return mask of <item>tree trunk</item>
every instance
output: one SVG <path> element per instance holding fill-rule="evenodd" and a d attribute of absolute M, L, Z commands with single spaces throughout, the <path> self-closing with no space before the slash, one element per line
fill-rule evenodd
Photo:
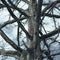
<path fill-rule="evenodd" d="M 29 45 L 31 46 L 28 47 L 33 48 L 34 54 L 31 54 L 29 55 L 30 58 L 29 58 L 29 60 L 42 60 L 40 58 L 41 57 L 41 51 L 40 51 L 40 42 L 39 42 L 39 20 L 42 20 L 40 19 L 41 17 L 40 16 L 41 15 L 41 6 L 42 6 L 42 0 L 41 0 L 40 1 L 38 0 L 38 5 L 37 5 L 37 1 L 36 0 L 30 0 L 30 4 L 29 4 L 29 12 L 30 12 L 30 15 L 31 16 L 28 22 L 28 26 L 29 28 L 28 28 L 29 33 L 31 36 L 33 36 L 33 40 L 29 42 L 30 43 Z M 39 3 L 39 2 L 41 2 Z M 41 5 L 41 6 L 40 6 Z M 40 7 L 40 8 L 39 8 Z"/>
<path fill-rule="evenodd" d="M 33 36 L 33 40 L 29 42 L 30 44 L 29 43 L 29 48 L 32 48 L 34 51 L 35 45 L 34 35 L 35 31 L 34 33 L 35 24 L 36 14 L 36 5 L 37 7 L 36 2 L 35 0 L 33 1 L 34 0 L 30 0 L 29 9 L 30 16 L 31 16 L 28 22 L 28 30 L 30 35 Z M 29 60 L 34 60 L 34 54 L 29 54 Z"/>

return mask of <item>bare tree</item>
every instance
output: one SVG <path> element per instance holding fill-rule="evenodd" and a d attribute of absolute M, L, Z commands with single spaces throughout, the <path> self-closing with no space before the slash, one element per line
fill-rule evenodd
<path fill-rule="evenodd" d="M 43 59 L 50 60 L 54 60 L 54 57 L 60 55 L 60 52 L 54 53 L 55 50 L 54 49 L 53 51 L 54 47 L 52 48 L 50 47 L 55 45 L 53 44 L 58 44 L 56 43 L 60 44 L 59 39 L 60 28 L 59 25 L 60 25 L 59 21 L 56 21 L 60 19 L 60 13 L 59 15 L 60 11 L 60 1 L 58 0 L 52 0 L 54 1 L 48 0 L 1 0 L 0 7 L 0 9 L 7 8 L 7 12 L 8 11 L 10 15 L 9 18 L 10 16 L 9 20 L 0 25 L 0 34 L 5 41 L 12 46 L 15 50 L 16 51 L 5 51 L 4 49 L 4 53 L 2 55 L 4 54 L 6 56 L 18 56 L 19 58 L 19 60 L 21 59 L 22 60 L 45 60 Z M 6 33 L 5 33 L 3 28 L 7 26 L 8 25 L 15 23 L 16 21 L 17 23 L 17 37 L 16 35 L 17 44 L 11 39 L 8 37 Z M 24 10 L 23 8 L 19 7 L 20 5 L 18 4 L 23 4 L 21 3 L 27 4 L 28 8 Z M 20 16 L 18 16 L 13 12 L 16 12 L 17 10 L 19 14 L 18 15 Z M 24 31 L 25 37 L 26 38 L 22 39 L 20 38 L 24 36 L 23 34 Z M 25 28 L 25 24 L 27 24 L 28 27 Z M 11 16 L 13 19 L 14 20 L 10 20 Z M 22 45 L 25 46 L 22 48 Z M 22 44 L 21 46 L 21 43 L 24 43 Z M 27 28 L 28 30 L 25 29 Z M 49 27 L 50 25 L 50 29 Z M 1 56 L 1 52 L 0 54 Z M 56 47 L 57 49 L 57 46 Z M 2 53 L 2 50 L 1 51 Z"/>

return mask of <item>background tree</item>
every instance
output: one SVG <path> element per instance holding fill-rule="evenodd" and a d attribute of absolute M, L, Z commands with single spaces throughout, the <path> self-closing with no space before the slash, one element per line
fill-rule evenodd
<path fill-rule="evenodd" d="M 7 18 L 3 16 L 3 18 L 0 19 L 0 20 L 3 19 L 4 22 L 1 21 L 0 26 L 0 35 L 2 36 L 3 40 L 4 42 L 4 40 L 16 50 L 12 50 L 10 47 L 11 51 L 9 50 L 1 49 L 0 54 L 1 55 L 7 56 L 11 56 L 16 58 L 16 56 L 18 60 L 21 60 L 19 59 L 24 60 L 46 60 L 44 59 L 49 60 L 54 60 L 59 58 L 60 54 L 60 49 L 59 51 L 60 43 L 60 33 L 59 35 L 60 31 L 60 20 L 59 22 L 60 18 L 60 1 L 58 0 L 52 0 L 54 1 L 50 0 L 0 0 L 0 6 L 1 12 L 0 10 L 1 14 L 4 10 L 5 11 L 9 14 L 7 14 Z M 56 52 L 57 51 L 59 52 Z"/>

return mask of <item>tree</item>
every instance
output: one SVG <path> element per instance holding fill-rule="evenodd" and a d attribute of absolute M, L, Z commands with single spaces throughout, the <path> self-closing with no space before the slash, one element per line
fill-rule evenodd
<path fill-rule="evenodd" d="M 15 51 L 5 51 L 4 55 L 6 55 L 6 56 L 14 56 L 17 55 L 19 57 L 19 60 L 22 59 L 22 60 L 43 60 L 46 59 L 46 60 L 54 60 L 54 56 L 60 55 L 60 52 L 58 52 L 56 53 L 56 52 L 55 53 L 52 52 L 53 49 L 54 49 L 54 47 L 52 49 L 51 46 L 54 46 L 54 44 L 57 44 L 57 43 L 60 44 L 60 42 L 59 42 L 59 35 L 60 35 L 59 33 L 60 33 L 60 28 L 58 23 L 59 21 L 57 22 L 58 19 L 60 18 L 60 16 L 59 13 L 56 13 L 56 10 L 58 12 L 60 11 L 60 1 L 58 0 L 51 1 L 51 0 L 46 0 L 46 1 L 45 0 L 8 0 L 6 1 L 6 0 L 1 0 L 1 3 L 0 3 L 0 9 L 7 8 L 8 13 L 9 12 L 10 15 L 10 18 L 12 18 L 13 20 L 10 19 L 2 24 L 0 25 L 0 34 L 2 37 L 9 44 L 15 49 Z M 6 33 L 3 31 L 4 30 L 3 28 L 6 27 L 7 25 L 12 24 L 14 23 L 17 22 L 17 37 L 16 36 L 17 44 L 12 39 L 9 38 Z M 24 3 L 27 4 L 28 8 L 24 10 L 25 9 L 19 8 L 20 5 L 19 4 L 21 4 Z M 20 38 L 24 36 L 23 34 L 25 34 L 25 38 L 23 40 Z M 25 28 L 25 23 L 27 24 L 28 27 Z M 16 11 L 18 11 L 18 16 L 16 15 Z M 24 43 L 22 45 L 25 46 L 22 48 L 21 43 Z M 20 39 L 23 41 L 21 42 Z M 51 26 L 51 28 L 48 27 Z M 28 30 L 26 30 L 28 28 Z M 24 20 L 26 20 L 24 21 Z M 49 24 L 51 24 L 49 25 Z M 54 26 L 52 27 L 52 26 Z M 51 29 L 49 30 L 49 29 Z M 8 31 L 10 31 L 8 30 Z M 23 33 L 23 32 L 25 32 Z M 22 3 L 21 2 L 22 2 Z M 15 12 L 15 13 L 14 12 Z M 27 22 L 27 23 L 26 22 Z M 16 27 L 16 26 L 15 26 Z M 9 27 L 10 28 L 10 27 Z M 25 40 L 26 40 L 26 41 Z M 59 46 L 59 45 L 58 45 Z M 57 47 L 56 48 L 57 48 Z M 57 59 L 58 59 L 58 58 Z"/>

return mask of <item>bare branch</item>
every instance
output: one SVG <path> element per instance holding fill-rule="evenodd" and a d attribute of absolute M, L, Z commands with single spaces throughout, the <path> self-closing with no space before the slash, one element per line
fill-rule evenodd
<path fill-rule="evenodd" d="M 5 0 L 2 0 L 2 1 L 6 6 L 8 10 L 11 15 L 17 22 L 18 24 L 19 22 L 19 27 L 24 31 L 29 39 L 32 40 L 32 38 L 30 34 L 29 34 L 21 23 L 19 18 L 17 18 L 9 7 L 9 6 Z"/>
<path fill-rule="evenodd" d="M 49 5 L 45 8 L 44 9 L 42 12 L 42 14 L 46 12 L 47 10 L 56 6 L 56 4 L 60 3 L 60 0 L 56 0 L 58 1 L 55 1 Z"/>
<path fill-rule="evenodd" d="M 15 55 L 19 56 L 22 55 L 17 52 L 18 51 L 7 50 L 0 49 L 0 55 L 9 56 Z"/>
<path fill-rule="evenodd" d="M 26 13 L 21 10 L 10 1 L 12 0 L 8 0 L 8 1 L 12 6 L 13 7 L 17 10 L 23 15 L 26 17 L 29 17 Z M 7 3 L 8 6 L 7 2 L 6 4 L 4 2 L 5 6 Z"/>
<path fill-rule="evenodd" d="M 60 18 L 60 16 L 59 15 L 51 14 L 45 13 L 41 15 L 44 16 L 44 15 L 50 17 Z"/>
<path fill-rule="evenodd" d="M 23 1 L 28 4 L 29 4 L 29 1 L 27 0 L 21 0 Z"/>
<path fill-rule="evenodd" d="M 45 39 L 55 35 L 55 34 L 60 33 L 60 28 L 57 29 L 53 31 L 51 31 L 51 32 L 41 36 L 40 38 L 43 39 Z"/>
<path fill-rule="evenodd" d="M 17 21 L 15 20 L 11 20 L 4 22 L 1 26 L 0 24 L 0 29 L 1 29 L 6 26 L 6 25 L 11 24 Z M 19 19 L 21 20 L 19 21 L 21 21 L 26 18 L 24 17 L 23 17 Z"/>
<path fill-rule="evenodd" d="M 22 52 L 24 50 L 20 48 L 10 39 L 8 37 L 2 30 L 0 30 L 0 34 L 6 42 L 10 44 L 12 47 L 20 52 Z"/>

